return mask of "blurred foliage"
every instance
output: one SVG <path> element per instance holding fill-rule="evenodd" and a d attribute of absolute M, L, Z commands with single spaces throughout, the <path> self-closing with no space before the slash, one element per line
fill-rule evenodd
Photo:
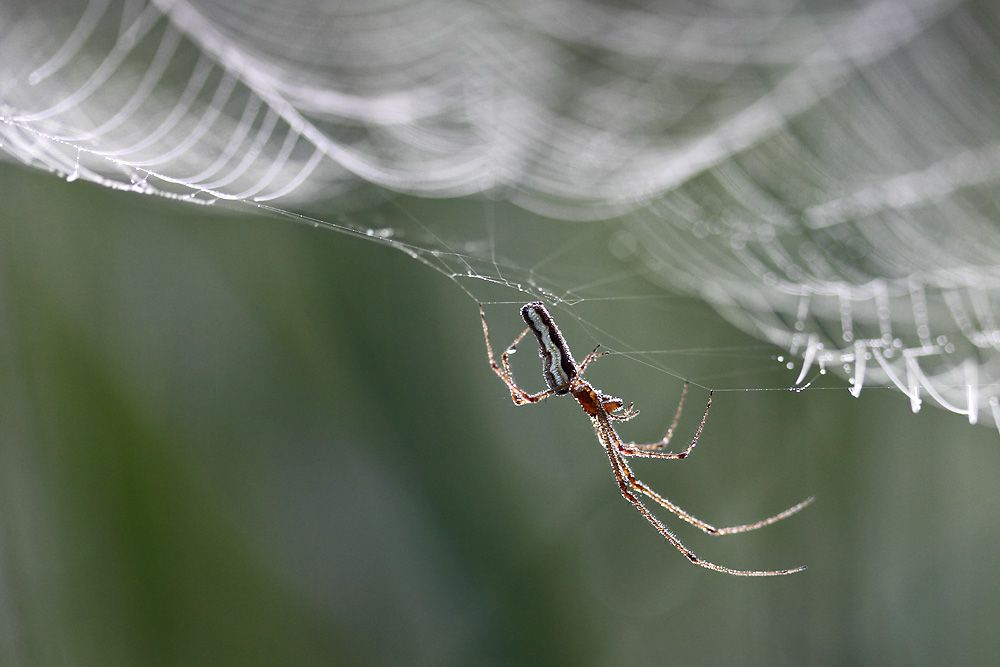
<path fill-rule="evenodd" d="M 4 196 L 0 201 L 0 663 L 6 665 L 604 665 L 609 664 L 850 665 L 991 664 L 1000 653 L 998 585 L 1000 501 L 993 492 L 1000 468 L 998 433 L 931 409 L 911 416 L 907 400 L 893 392 L 867 388 L 857 401 L 843 388 L 790 392 L 721 393 L 697 452 L 683 463 L 638 465 L 639 475 L 689 511 L 717 526 L 754 520 L 815 493 L 818 502 L 795 518 L 753 534 L 713 539 L 665 517 L 687 544 L 706 559 L 736 567 L 770 568 L 809 564 L 805 574 L 769 580 L 738 579 L 692 567 L 622 501 L 589 424 L 569 399 L 516 409 L 487 365 L 474 301 L 453 282 L 383 245 L 273 219 L 241 216 L 114 192 L 0 165 Z M 637 404 L 644 414 L 621 430 L 625 439 L 657 439 L 673 411 L 681 381 L 616 355 L 592 367 L 594 384 Z M 639 324 L 623 316 L 615 325 L 637 340 L 653 330 L 661 348 L 693 334 L 711 349 L 754 344 L 697 302 L 677 299 Z M 487 309 L 499 341 L 519 331 L 513 306 Z M 468 214 L 468 202 L 421 203 L 423 217 Z M 691 433 L 706 395 L 693 391 L 680 433 Z"/>

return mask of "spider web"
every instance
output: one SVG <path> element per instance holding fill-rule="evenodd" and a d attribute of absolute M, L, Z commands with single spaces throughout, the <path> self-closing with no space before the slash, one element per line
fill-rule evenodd
<path fill-rule="evenodd" d="M 977 422 L 984 411 L 1000 426 L 1000 342 L 997 183 L 1000 172 L 1000 15 L 991 4 L 940 0 L 814 3 L 777 0 L 746 8 L 696 3 L 610 5 L 576 1 L 479 3 L 392 1 L 335 5 L 307 0 L 232 4 L 208 0 L 94 0 L 61 8 L 17 1 L 0 6 L 0 154 L 21 163 L 104 186 L 206 204 L 230 202 L 363 236 L 398 249 L 445 275 L 477 301 L 494 292 L 519 303 L 527 296 L 568 304 L 661 300 L 677 292 L 703 299 L 735 325 L 786 352 L 789 384 L 804 385 L 818 371 L 832 370 L 847 379 L 855 396 L 866 386 L 895 386 L 917 411 L 925 399 Z M 488 201 L 455 199 L 465 222 L 440 220 L 407 195 L 438 198 L 486 197 Z M 601 339 L 638 358 L 658 345 L 618 339 L 590 315 L 578 315 Z"/>

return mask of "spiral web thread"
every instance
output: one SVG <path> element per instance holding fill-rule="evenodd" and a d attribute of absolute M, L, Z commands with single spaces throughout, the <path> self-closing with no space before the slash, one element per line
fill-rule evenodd
<path fill-rule="evenodd" d="M 791 352 L 801 363 L 800 384 L 819 366 L 844 375 L 857 396 L 865 384 L 895 385 L 918 410 L 925 398 L 977 422 L 984 408 L 1000 425 L 1000 331 L 998 323 L 1000 132 L 1000 12 L 989 4 L 946 0 L 805 3 L 781 0 L 738 9 L 701 3 L 637 3 L 625 9 L 568 0 L 492 4 L 388 1 L 349 6 L 306 0 L 231 4 L 207 0 L 96 0 L 59 9 L 15 1 L 0 8 L 0 153 L 19 162 L 104 186 L 204 203 L 229 200 L 289 210 L 328 210 L 332 201 L 359 203 L 379 188 L 437 198 L 487 193 L 549 217 L 612 221 L 625 262 L 663 286 L 702 297 L 738 326 Z M 392 238 L 406 229 L 367 229 L 348 221 L 342 227 L 392 244 L 451 276 L 465 275 L 515 286 L 533 275 L 517 272 L 517 248 L 506 265 L 476 225 L 447 245 L 430 223 L 405 244 Z"/>

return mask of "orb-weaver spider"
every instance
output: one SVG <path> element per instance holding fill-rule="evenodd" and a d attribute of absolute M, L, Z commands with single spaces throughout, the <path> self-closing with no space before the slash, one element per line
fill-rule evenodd
<path fill-rule="evenodd" d="M 630 457 L 665 459 L 684 459 L 692 452 L 705 425 L 712 398 L 711 390 L 701 422 L 686 449 L 676 453 L 664 452 L 679 421 L 688 389 L 686 381 L 673 420 L 663 440 L 650 444 L 623 443 L 612 424 L 613 421 L 627 421 L 638 414 L 631 403 L 626 409 L 622 400 L 600 392 L 583 378 L 584 369 L 593 361 L 607 352 L 598 353 L 596 347 L 578 366 L 553 319 L 541 302 L 531 302 L 521 307 L 521 315 L 528 327 L 504 350 L 499 366 L 495 359 L 482 306 L 480 312 L 490 365 L 507 386 L 515 405 L 536 403 L 550 396 L 571 394 L 591 419 L 598 438 L 608 455 L 622 495 L 656 528 L 658 532 L 693 563 L 709 569 L 740 576 L 772 576 L 789 574 L 803 570 L 805 566 L 779 570 L 752 571 L 732 569 L 700 559 L 689 549 L 644 505 L 635 492 L 646 496 L 687 522 L 712 535 L 721 535 L 745 532 L 769 525 L 798 512 L 813 501 L 811 497 L 778 514 L 754 523 L 718 529 L 689 514 L 636 478 L 626 460 Z M 508 365 L 508 356 L 529 330 L 536 336 L 543 365 L 543 375 L 548 388 L 535 394 L 526 393 L 515 383 Z"/>

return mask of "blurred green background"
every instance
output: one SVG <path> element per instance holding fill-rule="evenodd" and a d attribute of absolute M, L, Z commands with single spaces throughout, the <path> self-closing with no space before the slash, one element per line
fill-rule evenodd
<path fill-rule="evenodd" d="M 704 559 L 734 567 L 767 569 L 809 564 L 804 574 L 772 579 L 739 579 L 694 567 L 663 541 L 621 497 L 587 419 L 568 398 L 518 409 L 486 363 L 475 299 L 511 301 L 486 309 L 498 346 L 518 333 L 518 292 L 453 281 L 387 246 L 278 219 L 228 213 L 110 191 L 0 164 L 0 582 L 0 661 L 1 665 L 890 665 L 993 665 L 1000 654 L 1000 498 L 1000 436 L 930 406 L 914 416 L 899 393 L 867 388 L 857 401 L 844 388 L 801 392 L 720 392 L 698 449 L 686 462 L 636 463 L 638 475 L 693 514 L 718 526 L 756 520 L 814 494 L 818 501 L 800 515 L 755 533 L 714 539 L 664 515 L 683 541 Z M 667 295 L 655 307 L 642 309 L 643 329 L 626 335 L 639 346 L 719 349 L 684 361 L 683 373 L 709 386 L 728 346 L 757 346 L 700 303 Z M 614 355 L 587 372 L 598 388 L 636 403 L 644 414 L 621 429 L 624 439 L 659 439 L 676 406 L 681 380 Z M 622 331 L 635 322 L 635 305 L 613 301 L 585 318 Z M 419 204 L 421 219 L 464 215 L 485 205 L 444 201 Z M 680 433 L 681 442 L 694 430 L 707 394 L 693 388 Z M 542 387 L 530 345 L 515 368 L 524 387 Z M 563 327 L 579 359 L 593 343 L 570 322 Z"/>

